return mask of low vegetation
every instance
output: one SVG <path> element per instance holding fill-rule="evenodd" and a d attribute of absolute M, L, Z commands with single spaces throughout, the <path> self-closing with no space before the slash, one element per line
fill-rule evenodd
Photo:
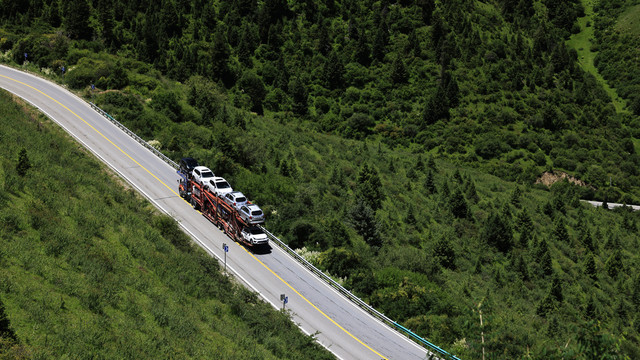
<path fill-rule="evenodd" d="M 0 96 L 0 329 L 0 358 L 37 359 L 64 358 L 139 358 L 324 359 L 332 357 L 309 336 L 303 335 L 286 314 L 277 311 L 258 299 L 257 295 L 234 283 L 222 273 L 218 262 L 199 248 L 194 246 L 172 219 L 158 213 L 151 205 L 132 190 L 123 188 L 123 183 L 87 152 L 44 117 L 2 92 Z"/>

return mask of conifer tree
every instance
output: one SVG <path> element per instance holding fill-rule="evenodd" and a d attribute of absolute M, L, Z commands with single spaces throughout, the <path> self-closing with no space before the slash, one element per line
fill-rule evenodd
<path fill-rule="evenodd" d="M 367 204 L 374 212 L 381 207 L 384 196 L 381 182 L 378 173 L 375 168 L 372 167 L 365 163 L 358 175 L 357 180 L 356 196 L 365 200 Z"/>
<path fill-rule="evenodd" d="M 18 157 L 18 161 L 16 165 L 16 170 L 19 176 L 24 177 L 29 169 L 31 168 L 31 164 L 27 154 L 26 148 L 22 148 L 19 153 Z"/>
<path fill-rule="evenodd" d="M 308 93 L 305 85 L 297 76 L 294 80 L 289 83 L 289 92 L 292 98 L 293 102 L 292 107 L 293 113 L 299 116 L 305 116 L 308 112 Z"/>
<path fill-rule="evenodd" d="M 584 269 L 584 271 L 585 275 L 589 276 L 593 281 L 597 280 L 597 272 L 595 260 L 594 256 L 592 253 L 588 253 L 585 258 Z"/>
<path fill-rule="evenodd" d="M 484 226 L 480 235 L 482 241 L 494 247 L 501 252 L 508 252 L 513 247 L 513 237 L 512 230 L 508 222 L 495 212 L 492 212 L 489 217 L 485 222 Z"/>
<path fill-rule="evenodd" d="M 436 188 L 435 183 L 433 177 L 433 171 L 429 170 L 426 175 L 424 185 L 425 192 L 428 194 L 433 194 L 436 192 Z"/>
<path fill-rule="evenodd" d="M 458 218 L 465 218 L 469 217 L 469 208 L 462 192 L 457 187 L 452 194 L 450 198 L 450 208 L 453 215 Z"/>

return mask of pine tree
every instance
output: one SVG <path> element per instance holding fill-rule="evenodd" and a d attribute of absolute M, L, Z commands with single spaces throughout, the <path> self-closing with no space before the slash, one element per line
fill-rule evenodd
<path fill-rule="evenodd" d="M 294 80 L 289 83 L 289 92 L 291 96 L 293 101 L 292 108 L 293 113 L 299 116 L 305 116 L 308 112 L 308 93 L 305 85 L 299 78 L 295 78 Z"/>
<path fill-rule="evenodd" d="M 396 85 L 405 83 L 408 81 L 409 75 L 406 68 L 401 56 L 396 56 L 391 66 L 391 79 L 392 83 Z"/>
<path fill-rule="evenodd" d="M 482 241 L 494 247 L 498 250 L 505 253 L 512 249 L 513 243 L 513 236 L 511 228 L 508 222 L 500 215 L 494 212 L 493 211 L 485 222 L 484 226 L 480 235 Z"/>
<path fill-rule="evenodd" d="M 455 252 L 449 240 L 445 234 L 436 243 L 434 249 L 434 257 L 438 262 L 441 266 L 447 269 L 455 269 Z"/>
<path fill-rule="evenodd" d="M 465 218 L 469 217 L 469 208 L 465 199 L 461 191 L 457 187 L 452 194 L 450 198 L 450 208 L 453 215 L 458 218 Z"/>
<path fill-rule="evenodd" d="M 324 82 L 326 87 L 331 90 L 343 88 L 344 83 L 343 80 L 344 73 L 345 71 L 344 66 L 336 51 L 332 51 L 329 56 L 324 65 L 323 76 Z"/>
<path fill-rule="evenodd" d="M 593 281 L 597 280 L 597 270 L 594 256 L 591 252 L 586 255 L 584 266 L 584 271 L 585 275 L 589 276 Z"/>
<path fill-rule="evenodd" d="M 370 65 L 371 59 L 370 52 L 371 54 L 370 48 L 368 43 L 368 39 L 366 34 L 363 29 L 359 34 L 358 38 L 354 52 L 353 59 L 360 64 L 366 67 Z"/>
<path fill-rule="evenodd" d="M 365 242 L 366 242 L 377 251 L 382 245 L 382 240 L 379 231 L 379 226 L 377 221 L 375 218 L 375 212 L 364 198 L 358 197 L 354 205 L 350 211 L 351 224 L 358 234 L 362 236 Z"/>
<path fill-rule="evenodd" d="M 520 234 L 520 245 L 526 248 L 528 240 L 532 239 L 533 231 L 533 222 L 525 207 L 518 214 L 516 218 L 516 229 Z"/>
<path fill-rule="evenodd" d="M 562 292 L 562 284 L 558 275 L 554 273 L 550 290 L 550 293 L 557 302 L 562 303 L 564 298 Z"/>
<path fill-rule="evenodd" d="M 92 27 L 89 26 L 90 14 L 90 4 L 85 0 L 78 0 L 76 1 L 72 1 L 64 2 L 63 4 L 64 25 L 69 34 L 70 38 L 75 39 L 90 40 L 92 33 Z"/>
<path fill-rule="evenodd" d="M 564 222 L 564 218 L 562 216 L 558 216 L 554 222 L 554 227 L 553 234 L 554 240 L 558 241 L 559 242 L 565 242 L 565 243 L 569 241 L 569 234 Z"/>
<path fill-rule="evenodd" d="M 433 194 L 436 192 L 436 188 L 433 177 L 433 171 L 429 170 L 426 175 L 424 185 L 424 189 L 427 194 Z"/>
<path fill-rule="evenodd" d="M 595 250 L 595 245 L 589 229 L 586 225 L 582 227 L 581 228 L 580 239 L 583 244 L 590 252 L 594 252 Z"/>
<path fill-rule="evenodd" d="M 519 187 L 517 185 L 511 194 L 511 198 L 510 200 L 512 205 L 517 208 L 520 208 L 521 204 L 521 195 L 522 195 Z"/>
<path fill-rule="evenodd" d="M 608 275 L 615 279 L 620 272 L 624 273 L 624 265 L 622 261 L 622 257 L 619 249 L 615 249 L 613 254 L 608 258 L 605 265 Z"/>
<path fill-rule="evenodd" d="M 474 204 L 478 203 L 479 199 L 476 189 L 474 180 L 468 179 L 467 183 L 466 181 L 466 186 L 465 195 L 467 199 L 470 203 Z"/>
<path fill-rule="evenodd" d="M 524 281 L 528 281 L 529 279 L 529 271 L 526 263 L 522 256 L 522 254 L 518 254 L 512 261 L 513 266 L 513 270 L 520 274 L 520 278 Z"/>
<path fill-rule="evenodd" d="M 31 168 L 31 164 L 29 159 L 25 148 L 22 148 L 19 153 L 18 157 L 18 161 L 16 166 L 16 170 L 18 174 L 20 177 L 24 177 L 29 169 Z"/>
<path fill-rule="evenodd" d="M 365 163 L 358 175 L 357 180 L 356 196 L 365 200 L 370 208 L 375 212 L 381 207 L 384 197 L 382 185 L 378 173 L 375 168 L 371 167 L 366 163 Z"/>
<path fill-rule="evenodd" d="M 249 95 L 251 102 L 251 111 L 255 112 L 259 115 L 263 115 L 263 101 L 267 93 L 265 86 L 262 80 L 255 72 L 251 70 L 247 70 L 242 76 L 238 84 L 243 92 Z"/>

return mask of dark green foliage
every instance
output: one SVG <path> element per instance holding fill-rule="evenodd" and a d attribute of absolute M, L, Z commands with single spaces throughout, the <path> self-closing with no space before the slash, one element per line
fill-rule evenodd
<path fill-rule="evenodd" d="M 289 92 L 292 98 L 293 103 L 292 108 L 294 114 L 302 116 L 307 114 L 308 110 L 308 93 L 306 88 L 303 82 L 299 78 L 295 78 L 292 82 L 289 83 Z"/>
<path fill-rule="evenodd" d="M 613 254 L 610 255 L 605 264 L 606 270 L 609 276 L 613 278 L 617 278 L 618 274 L 625 271 L 623 262 L 622 261 L 622 257 L 619 249 L 614 249 Z"/>
<path fill-rule="evenodd" d="M 65 2 L 62 6 L 64 19 L 63 24 L 72 39 L 76 39 L 89 40 L 92 34 L 92 29 L 89 24 L 91 8 L 87 0 L 77 0 L 79 1 Z"/>
<path fill-rule="evenodd" d="M 31 168 L 31 164 L 27 154 L 26 148 L 22 148 L 19 153 L 18 156 L 16 167 L 17 174 L 21 177 L 24 177 L 27 173 L 27 171 Z"/>
<path fill-rule="evenodd" d="M 502 252 L 509 252 L 513 246 L 513 235 L 511 227 L 507 219 L 503 219 L 504 216 L 493 211 L 485 222 L 480 235 L 480 240 L 485 243 L 496 248 L 498 250 Z"/>
<path fill-rule="evenodd" d="M 456 268 L 455 260 L 456 256 L 453 248 L 449 239 L 445 235 L 436 242 L 433 252 L 433 255 L 437 262 L 443 267 L 452 270 Z"/>
<path fill-rule="evenodd" d="M 424 183 L 424 189 L 427 195 L 428 194 L 434 194 L 436 191 L 436 187 L 434 182 L 433 171 L 429 170 L 426 175 Z"/>
<path fill-rule="evenodd" d="M 339 58 L 336 51 L 332 51 L 329 56 L 324 65 L 323 74 L 323 79 L 327 88 L 333 90 L 337 89 L 341 89 L 344 85 L 343 78 L 345 70 L 340 57 Z"/>
<path fill-rule="evenodd" d="M 341 277 L 346 277 L 353 273 L 353 270 L 360 267 L 361 257 L 356 253 L 351 250 L 343 248 L 333 248 L 322 254 L 319 262 L 330 274 Z"/>
<path fill-rule="evenodd" d="M 569 240 L 569 236 L 568 231 L 565 225 L 564 218 L 560 216 L 554 220 L 554 227 L 552 235 L 554 237 L 555 241 L 562 242 L 568 242 Z"/>
<path fill-rule="evenodd" d="M 464 196 L 460 190 L 461 189 L 455 189 L 450 198 L 450 208 L 453 215 L 458 218 L 466 218 L 470 216 L 469 212 L 469 208 L 466 201 Z"/>
<path fill-rule="evenodd" d="M 585 257 L 584 264 L 584 273 L 588 276 L 593 280 L 597 280 L 598 276 L 597 275 L 597 269 L 594 256 L 592 253 L 588 253 Z"/>
<path fill-rule="evenodd" d="M 373 167 L 365 163 L 362 167 L 357 177 L 356 197 L 363 199 L 370 208 L 374 211 L 378 210 L 381 206 L 384 199 L 384 194 L 382 185 L 377 170 Z"/>
<path fill-rule="evenodd" d="M 406 67 L 401 57 L 397 56 L 394 60 L 391 66 L 391 80 L 395 85 L 406 83 L 408 80 L 409 75 L 408 75 Z"/>
<path fill-rule="evenodd" d="M 520 246 L 527 247 L 529 240 L 533 238 L 533 222 L 526 208 L 523 208 L 517 215 L 516 222 L 515 227 L 516 225 L 516 229 L 520 234 Z"/>
<path fill-rule="evenodd" d="M 9 319 L 8 319 L 5 311 L 5 307 L 1 300 L 0 301 L 0 338 L 16 340 L 16 337 L 14 332 L 11 328 Z"/>
<path fill-rule="evenodd" d="M 602 327 L 601 323 L 597 320 L 588 320 L 584 326 L 580 327 L 577 336 L 579 346 L 577 354 L 578 358 L 591 359 L 599 358 L 604 359 L 624 359 L 625 357 L 621 352 L 620 346 L 621 340 L 618 339 Z"/>
<path fill-rule="evenodd" d="M 266 94 L 265 86 L 262 80 L 254 72 L 248 71 L 244 73 L 239 81 L 239 85 L 242 91 L 248 95 L 249 95 L 251 103 L 251 111 L 255 112 L 259 115 L 263 115 L 263 102 L 265 98 Z"/>
<path fill-rule="evenodd" d="M 359 235 L 363 238 L 366 243 L 375 248 L 379 248 L 382 244 L 382 240 L 379 231 L 379 225 L 375 218 L 375 212 L 371 207 L 366 199 L 362 197 L 357 197 L 355 203 L 350 211 L 350 216 L 353 227 Z"/>
<path fill-rule="evenodd" d="M 552 261 L 549 247 L 546 240 L 543 239 L 538 246 L 536 258 L 540 267 L 542 271 L 543 275 L 548 276 L 553 273 Z"/>

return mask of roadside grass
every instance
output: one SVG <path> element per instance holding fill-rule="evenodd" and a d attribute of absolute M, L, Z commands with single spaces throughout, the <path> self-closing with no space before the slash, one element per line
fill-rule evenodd
<path fill-rule="evenodd" d="M 622 33 L 631 35 L 640 36 L 640 4 L 633 6 L 629 7 L 619 18 L 615 27 L 619 31 Z"/>
<path fill-rule="evenodd" d="M 0 301 L 17 341 L 25 347 L 26 357 L 37 359 L 60 358 L 109 358 L 132 359 L 148 358 L 275 359 L 331 359 L 330 354 L 294 325 L 287 314 L 276 311 L 240 285 L 235 284 L 222 273 L 218 262 L 190 241 L 173 220 L 161 214 L 133 190 L 124 190 L 117 178 L 64 132 L 45 117 L 5 92 L 0 92 L 0 275 Z M 16 170 L 18 153 L 25 148 L 31 165 L 23 178 Z"/>
<path fill-rule="evenodd" d="M 628 113 L 626 101 L 619 96 L 614 88 L 610 87 L 607 82 L 598 71 L 594 65 L 594 61 L 597 51 L 593 49 L 593 41 L 594 36 L 593 19 L 594 11 L 593 13 L 594 0 L 581 0 L 585 10 L 585 16 L 577 20 L 581 30 L 578 34 L 573 34 L 566 43 L 571 48 L 575 49 L 578 54 L 578 62 L 586 72 L 592 74 L 603 87 L 612 100 L 617 113 Z M 637 19 L 630 18 L 626 23 L 631 24 L 639 27 Z M 636 11 L 640 11 L 640 6 L 638 6 Z"/>

